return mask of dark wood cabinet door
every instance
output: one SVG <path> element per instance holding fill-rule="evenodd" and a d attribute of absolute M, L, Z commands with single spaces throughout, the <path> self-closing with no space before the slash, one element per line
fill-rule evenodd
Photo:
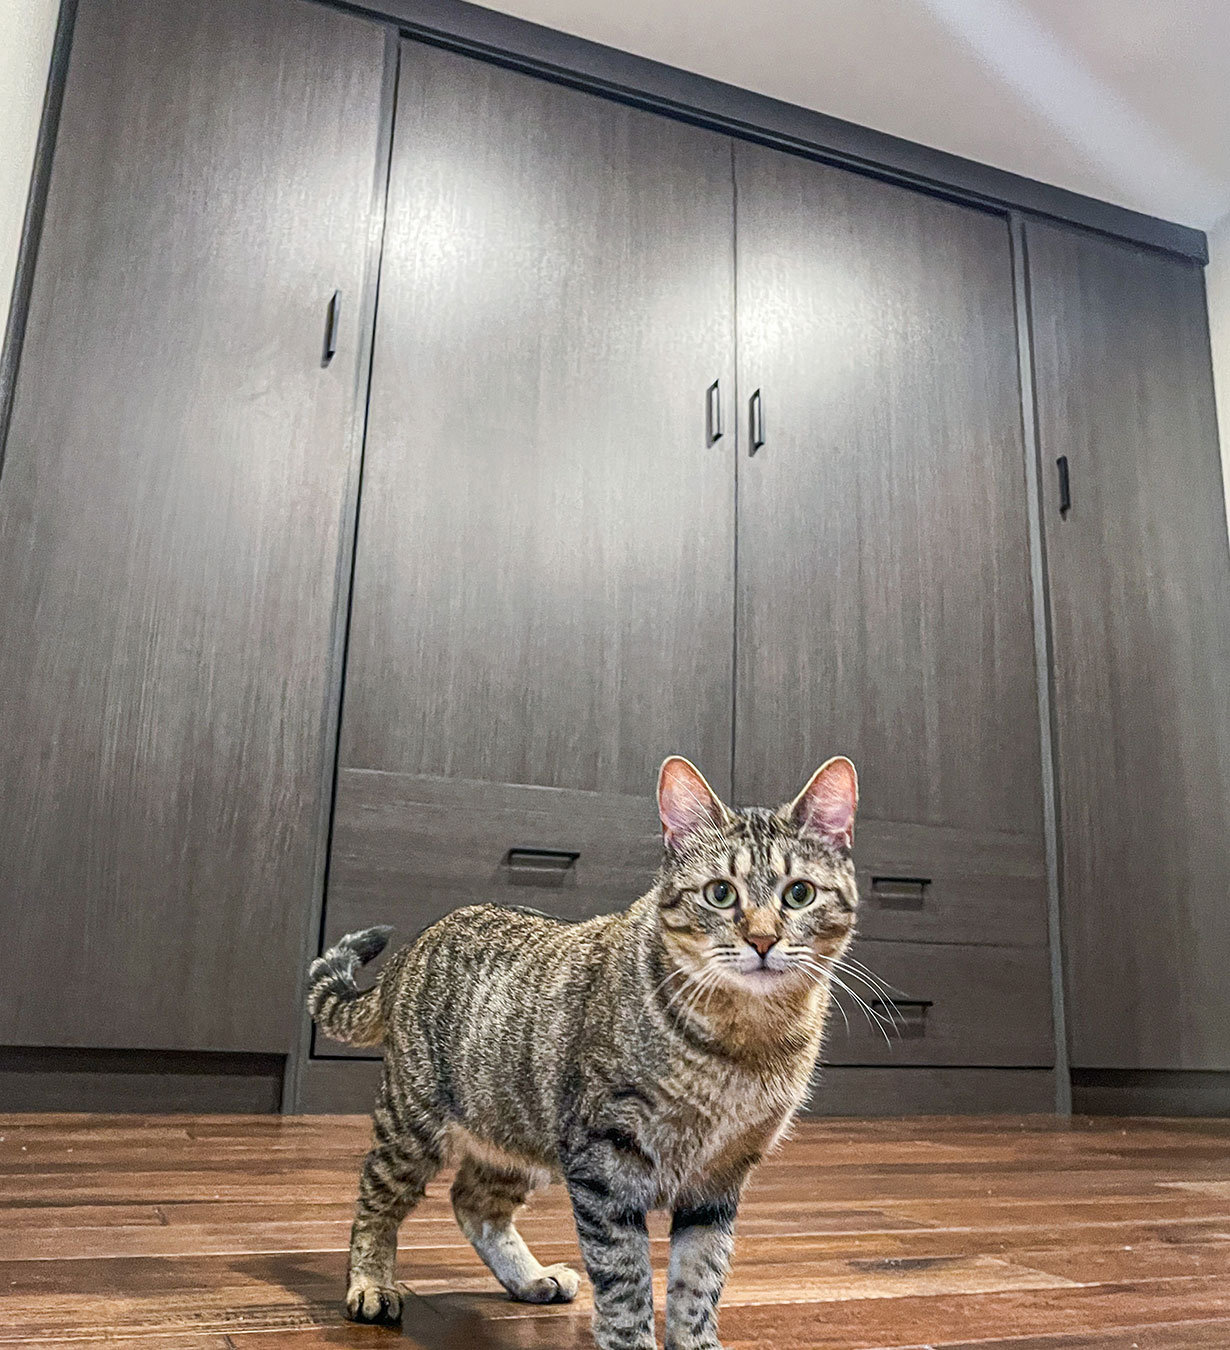
<path fill-rule="evenodd" d="M 1079 232 L 1029 223 L 1027 248 L 1050 602 L 1061 837 L 1063 929 L 1072 1063 L 1080 1068 L 1230 1070 L 1230 572 L 1202 275 L 1195 265 Z M 1060 512 L 1057 460 L 1067 459 L 1072 506 Z"/>
<path fill-rule="evenodd" d="M 1034 836 L 1041 850 L 1040 759 L 1023 451 L 1009 233 L 1005 219 L 766 148 L 736 146 L 740 396 L 745 418 L 759 390 L 764 445 L 739 462 L 738 610 L 735 781 L 739 800 L 786 800 L 825 757 L 846 752 L 860 769 L 864 817 Z"/>
<path fill-rule="evenodd" d="M 0 495 L 0 906 L 8 961 L 0 1007 L 0 1043 L 285 1052 L 296 1020 L 294 999 L 314 877 L 325 763 L 324 732 L 339 544 L 356 376 L 356 325 L 376 170 L 384 43 L 380 28 L 321 6 L 287 0 L 81 0 Z M 325 305 L 335 288 L 343 292 L 339 353 L 322 368 Z"/>
<path fill-rule="evenodd" d="M 733 197 L 730 142 L 722 136 L 410 41 L 403 48 L 362 492 L 342 728 L 342 768 L 649 796 L 660 761 L 672 751 L 690 755 L 725 789 L 729 779 L 733 620 Z M 717 380 L 727 433 L 713 442 L 705 392 Z"/>

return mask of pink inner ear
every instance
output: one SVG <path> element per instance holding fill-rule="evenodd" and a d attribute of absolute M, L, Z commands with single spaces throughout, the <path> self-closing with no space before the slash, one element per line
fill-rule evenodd
<path fill-rule="evenodd" d="M 659 812 L 667 844 L 674 846 L 682 844 L 690 834 L 702 827 L 720 826 L 726 817 L 725 809 L 704 778 L 690 762 L 680 757 L 671 757 L 664 762 L 660 774 L 658 792 Z"/>
<path fill-rule="evenodd" d="M 857 776 L 853 764 L 842 756 L 825 763 L 812 778 L 794 803 L 792 813 L 798 824 L 819 833 L 839 847 L 848 848 L 852 845 L 854 824 L 858 798 Z"/>

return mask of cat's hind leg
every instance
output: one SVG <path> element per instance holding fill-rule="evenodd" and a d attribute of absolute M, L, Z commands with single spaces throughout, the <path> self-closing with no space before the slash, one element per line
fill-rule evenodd
<path fill-rule="evenodd" d="M 514 1224 L 515 1214 L 540 1182 L 531 1169 L 482 1160 L 467 1154 L 461 1161 L 451 1193 L 454 1211 L 461 1229 L 491 1271 L 513 1299 L 531 1303 L 572 1302 L 580 1283 L 578 1273 L 564 1263 L 544 1268 L 532 1254 Z"/>
<path fill-rule="evenodd" d="M 398 1229 L 406 1214 L 423 1198 L 426 1186 L 439 1170 L 443 1160 L 443 1122 L 400 1087 L 391 1091 L 386 1079 L 373 1114 L 374 1145 L 365 1158 L 361 1172 L 356 1215 L 351 1232 L 346 1311 L 351 1320 L 361 1322 L 396 1322 L 401 1317 L 402 1301 L 394 1279 Z"/>

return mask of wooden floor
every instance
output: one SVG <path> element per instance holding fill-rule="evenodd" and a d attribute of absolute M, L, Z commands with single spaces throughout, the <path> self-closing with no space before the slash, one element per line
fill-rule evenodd
<path fill-rule="evenodd" d="M 730 1350 L 999 1347 L 1003 1350 L 1182 1350 L 1230 1346 L 1230 1122 L 931 1120 L 810 1122 L 757 1176 L 740 1217 L 740 1240 L 721 1323 Z M 588 1290 L 571 1307 L 529 1308 L 506 1300 L 452 1224 L 444 1177 L 403 1229 L 401 1273 L 412 1293 L 402 1331 L 349 1326 L 338 1316 L 350 1203 L 368 1125 L 360 1118 L 0 1116 L 0 1345 L 75 1346 L 97 1342 L 146 1350 L 268 1350 L 409 1345 L 424 1350 L 570 1350 L 587 1346 Z M 554 1187 L 532 1203 L 521 1227 L 544 1263 L 577 1257 L 563 1195 Z M 663 1226 L 655 1224 L 654 1262 L 664 1265 Z"/>

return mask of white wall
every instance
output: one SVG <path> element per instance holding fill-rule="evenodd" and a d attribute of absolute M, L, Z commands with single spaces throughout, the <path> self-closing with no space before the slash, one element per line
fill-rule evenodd
<path fill-rule="evenodd" d="M 0 333 L 10 301 L 59 6 L 59 0 L 0 0 Z"/>
<path fill-rule="evenodd" d="M 489 7 L 847 120 L 1184 224 L 1206 228 L 1230 210 L 1230 31 L 1226 0 L 613 0 L 478 0 Z"/>
<path fill-rule="evenodd" d="M 1216 387 L 1228 524 L 1230 524 L 1230 216 L 1226 216 L 1209 234 L 1210 260 L 1206 275 L 1213 362 Z"/>

